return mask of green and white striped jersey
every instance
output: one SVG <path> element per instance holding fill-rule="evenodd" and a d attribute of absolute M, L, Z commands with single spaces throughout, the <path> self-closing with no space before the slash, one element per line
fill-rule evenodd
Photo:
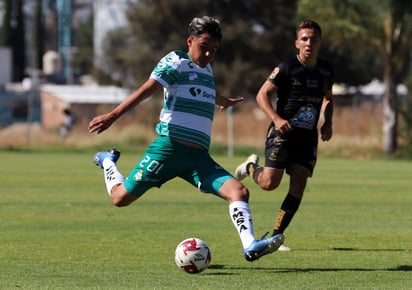
<path fill-rule="evenodd" d="M 198 144 L 207 149 L 209 149 L 211 137 L 211 129 L 214 113 L 216 91 L 212 68 L 210 64 L 205 67 L 200 67 L 191 60 L 187 52 L 179 51 L 172 51 L 161 59 L 152 72 L 150 77 L 164 86 L 164 103 L 160 115 L 160 121 L 156 127 L 156 132 L 160 135 L 172 137 Z"/>

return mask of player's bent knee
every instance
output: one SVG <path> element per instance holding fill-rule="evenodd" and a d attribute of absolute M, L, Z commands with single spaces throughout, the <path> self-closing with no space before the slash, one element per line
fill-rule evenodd
<path fill-rule="evenodd" d="M 249 192 L 247 188 L 245 187 L 240 188 L 242 189 L 231 191 L 226 198 L 229 202 L 234 201 L 239 201 L 239 200 L 248 202 L 249 198 Z"/>
<path fill-rule="evenodd" d="M 220 196 L 230 202 L 242 200 L 243 201 L 248 201 L 249 199 L 249 192 L 247 188 L 241 183 L 236 179 L 232 178 L 234 179 L 230 179 L 224 183 L 220 189 Z"/>
<path fill-rule="evenodd" d="M 121 200 L 112 199 L 113 204 L 117 207 L 124 207 L 130 204 L 131 203 L 126 203 L 125 201 Z"/>
<path fill-rule="evenodd" d="M 112 200 L 113 204 L 117 207 L 123 207 L 127 206 L 135 200 L 136 198 L 130 195 L 122 197 L 113 197 L 112 195 Z"/>
<path fill-rule="evenodd" d="M 276 189 L 279 185 L 279 183 L 274 182 L 270 180 L 266 181 L 261 181 L 260 180 L 259 185 L 263 190 L 270 191 Z"/>
<path fill-rule="evenodd" d="M 240 191 L 239 195 L 240 199 L 244 201 L 248 201 L 249 199 L 249 192 L 247 188 L 243 186 L 241 190 Z"/>
<path fill-rule="evenodd" d="M 138 197 L 129 193 L 124 189 L 119 186 L 114 190 L 112 190 L 111 199 L 112 199 L 112 203 L 117 207 L 123 207 L 127 206 L 138 198 Z"/>

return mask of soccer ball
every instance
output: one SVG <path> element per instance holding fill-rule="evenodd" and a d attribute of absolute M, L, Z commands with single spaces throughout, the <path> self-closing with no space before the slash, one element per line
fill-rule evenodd
<path fill-rule="evenodd" d="M 189 238 L 182 241 L 177 247 L 175 251 L 175 262 L 178 267 L 182 269 L 186 272 L 192 274 L 200 273 L 206 269 L 210 265 L 211 259 L 211 252 L 206 242 L 200 239 L 196 238 Z"/>

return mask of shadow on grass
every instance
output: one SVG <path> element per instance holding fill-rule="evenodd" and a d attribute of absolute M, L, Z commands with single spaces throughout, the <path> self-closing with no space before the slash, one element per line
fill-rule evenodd
<path fill-rule="evenodd" d="M 351 251 L 370 252 L 381 252 L 379 251 L 387 252 L 400 251 L 398 252 L 405 251 L 410 251 L 407 249 L 399 249 L 401 248 L 395 249 L 363 249 L 347 247 L 334 247 L 329 250 L 340 251 Z M 322 249 L 307 249 L 307 251 L 325 251 Z M 306 252 L 306 249 L 305 250 Z"/>
<path fill-rule="evenodd" d="M 214 271 L 213 270 L 252 270 L 250 269 L 259 270 L 270 271 L 280 273 L 297 273 L 320 272 L 338 272 L 351 271 L 366 272 L 383 271 L 404 272 L 408 272 L 412 271 L 412 265 L 400 265 L 394 268 L 283 268 L 251 267 L 228 267 L 224 265 L 218 264 L 213 264 L 208 268 L 213 271 L 211 271 L 205 275 L 238 275 L 235 273 L 231 273 Z M 366 249 L 339 247 L 335 247 L 325 250 L 327 251 L 348 251 L 371 252 L 391 252 L 396 251 L 400 252 L 407 251 L 411 251 L 408 249 Z M 294 250 L 297 251 L 326 251 L 323 249 L 303 249 L 301 250 Z"/>
<path fill-rule="evenodd" d="M 260 268 L 263 270 L 269 270 L 274 271 L 278 273 L 292 273 L 290 272 L 297 273 L 320 272 L 344 272 L 348 271 L 365 272 L 386 271 L 401 272 L 407 272 L 412 271 L 412 265 L 400 265 L 394 268 L 294 268 L 274 269 L 270 269 Z"/>
<path fill-rule="evenodd" d="M 364 272 L 385 271 L 404 272 L 408 272 L 412 271 L 412 265 L 400 265 L 394 268 L 370 268 L 372 269 L 364 268 L 271 268 L 255 267 L 251 268 L 247 267 L 227 267 L 224 265 L 212 265 L 208 268 L 211 270 L 258 270 L 271 271 L 279 273 L 297 273 L 320 272 L 338 272 L 351 271 Z M 235 273 L 219 272 L 209 272 L 205 275 L 236 275 Z"/>

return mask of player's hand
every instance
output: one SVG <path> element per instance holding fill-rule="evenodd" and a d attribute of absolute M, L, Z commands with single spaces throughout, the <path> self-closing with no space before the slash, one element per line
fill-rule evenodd
<path fill-rule="evenodd" d="M 283 134 L 292 131 L 293 129 L 292 125 L 286 120 L 282 119 L 280 119 L 273 123 L 275 123 L 275 129 L 281 132 Z"/>
<path fill-rule="evenodd" d="M 96 132 L 99 134 L 109 128 L 114 121 L 114 120 L 111 114 L 109 112 L 108 114 L 100 115 L 95 117 L 91 120 L 89 124 L 88 129 L 90 133 L 94 133 Z"/>
<path fill-rule="evenodd" d="M 231 106 L 233 106 L 238 103 L 243 101 L 244 99 L 244 97 L 232 98 L 218 97 L 218 99 L 216 101 L 217 104 L 220 105 L 220 111 L 222 111 L 227 108 Z"/>
<path fill-rule="evenodd" d="M 329 141 L 332 137 L 333 133 L 332 129 L 332 125 L 330 124 L 326 124 L 326 123 L 321 127 L 320 131 L 321 135 L 321 140 L 324 141 Z"/>

